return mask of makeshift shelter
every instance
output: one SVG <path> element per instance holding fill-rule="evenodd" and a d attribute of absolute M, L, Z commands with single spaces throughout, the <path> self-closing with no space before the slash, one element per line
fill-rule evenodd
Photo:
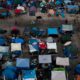
<path fill-rule="evenodd" d="M 78 12 L 79 10 L 79 9 L 78 5 L 67 5 L 67 11 L 68 13 L 72 13 L 73 14 Z"/>
<path fill-rule="evenodd" d="M 55 43 L 47 43 L 47 49 L 50 50 L 55 50 L 55 52 L 59 52 L 57 50 L 57 44 Z"/>
<path fill-rule="evenodd" d="M 0 46 L 0 54 L 5 55 L 9 55 L 9 46 Z"/>
<path fill-rule="evenodd" d="M 76 58 L 77 56 L 78 49 L 77 51 L 77 49 L 74 45 L 70 44 L 72 45 L 65 46 L 63 51 L 65 56 L 71 58 Z"/>
<path fill-rule="evenodd" d="M 15 67 L 11 66 L 10 67 L 6 67 L 2 73 L 4 75 L 2 76 L 6 78 L 5 79 L 9 80 L 13 80 L 17 79 L 17 75 L 16 72 L 17 74 L 17 69 Z"/>
<path fill-rule="evenodd" d="M 51 80 L 68 80 L 66 78 L 65 69 L 58 69 L 60 68 L 56 69 L 58 68 L 54 69 L 55 70 L 51 71 Z"/>
<path fill-rule="evenodd" d="M 30 59 L 28 58 L 17 58 L 16 61 L 16 67 L 21 68 L 30 68 Z"/>
<path fill-rule="evenodd" d="M 48 31 L 48 35 L 56 36 L 57 34 L 57 37 L 59 33 L 57 28 L 48 28 L 47 33 Z"/>
<path fill-rule="evenodd" d="M 21 51 L 22 50 L 21 47 L 21 43 L 11 43 L 11 51 Z"/>
<path fill-rule="evenodd" d="M 0 36 L 0 45 L 5 45 L 6 43 L 7 42 L 5 37 L 4 36 Z"/>
<path fill-rule="evenodd" d="M 76 74 L 80 75 L 80 64 L 77 64 L 75 68 L 75 72 Z"/>
<path fill-rule="evenodd" d="M 62 66 L 69 66 L 69 58 L 65 57 L 56 57 L 56 64 Z"/>
<path fill-rule="evenodd" d="M 3 34 L 7 33 L 7 30 L 0 28 L 0 34 Z"/>
<path fill-rule="evenodd" d="M 30 7 L 29 12 L 30 17 L 31 16 L 35 16 L 35 14 L 37 10 L 35 6 L 31 6 L 33 7 Z"/>
<path fill-rule="evenodd" d="M 39 57 L 39 63 L 42 64 L 48 63 L 52 63 L 52 60 L 51 55 L 39 55 L 38 59 Z"/>
<path fill-rule="evenodd" d="M 45 42 L 44 41 L 40 41 L 42 42 L 39 42 L 39 48 L 43 50 L 48 48 L 47 47 L 47 46 Z"/>
<path fill-rule="evenodd" d="M 73 30 L 73 26 L 71 25 L 63 24 L 62 27 L 62 31 L 65 32 L 72 32 Z"/>
<path fill-rule="evenodd" d="M 11 42 L 14 43 L 19 43 L 23 44 L 25 42 L 23 38 L 17 37 L 12 37 Z"/>
<path fill-rule="evenodd" d="M 53 9 L 49 9 L 48 13 L 52 16 L 56 13 L 55 12 Z"/>
<path fill-rule="evenodd" d="M 46 42 L 51 43 L 55 42 L 54 41 L 53 37 L 47 37 Z"/>
<path fill-rule="evenodd" d="M 23 71 L 22 72 L 22 80 L 37 80 L 36 73 L 36 71 L 34 70 L 25 70 Z"/>

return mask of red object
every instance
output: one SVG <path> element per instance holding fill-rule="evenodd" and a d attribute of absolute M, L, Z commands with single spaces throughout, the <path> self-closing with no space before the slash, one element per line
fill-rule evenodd
<path fill-rule="evenodd" d="M 15 10 L 15 14 L 20 14 L 22 11 L 23 10 L 17 9 Z"/>
<path fill-rule="evenodd" d="M 47 47 L 45 43 L 46 42 L 40 42 L 39 45 L 40 49 L 46 49 Z"/>

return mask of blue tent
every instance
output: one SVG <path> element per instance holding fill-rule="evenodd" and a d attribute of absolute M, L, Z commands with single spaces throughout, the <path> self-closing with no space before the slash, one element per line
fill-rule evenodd
<path fill-rule="evenodd" d="M 38 40 L 34 38 L 32 38 L 29 40 L 29 44 L 38 43 Z"/>
<path fill-rule="evenodd" d="M 17 58 L 16 61 L 16 67 L 21 68 L 30 68 L 30 59 L 28 58 Z"/>
<path fill-rule="evenodd" d="M 6 39 L 2 36 L 0 36 L 0 45 L 4 45 L 6 43 Z"/>
<path fill-rule="evenodd" d="M 48 35 L 58 35 L 59 33 L 58 34 L 58 29 L 56 28 L 48 28 Z"/>
<path fill-rule="evenodd" d="M 36 78 L 36 71 L 34 70 L 24 70 L 23 73 L 23 79 L 25 80 L 26 78 L 26 80 L 30 78 Z"/>
<path fill-rule="evenodd" d="M 6 67 L 6 68 L 3 72 L 2 74 L 4 75 L 6 79 L 11 80 L 13 80 L 17 78 L 16 71 L 17 70 L 16 67 L 10 66 L 8 67 Z"/>
<path fill-rule="evenodd" d="M 22 43 L 23 44 L 25 42 L 23 38 L 12 38 L 12 42 L 15 43 Z"/>
<path fill-rule="evenodd" d="M 78 74 L 80 74 L 80 64 L 78 64 L 75 68 L 75 72 Z"/>

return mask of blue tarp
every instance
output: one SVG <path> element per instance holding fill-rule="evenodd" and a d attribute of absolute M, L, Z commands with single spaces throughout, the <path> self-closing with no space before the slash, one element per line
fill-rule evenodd
<path fill-rule="evenodd" d="M 16 66 L 19 68 L 29 68 L 30 66 L 30 59 L 28 58 L 17 58 L 16 61 Z"/>
<path fill-rule="evenodd" d="M 67 8 L 72 9 L 77 9 L 79 7 L 76 5 L 68 5 Z"/>
<path fill-rule="evenodd" d="M 22 43 L 23 44 L 24 43 L 24 39 L 22 38 L 12 38 L 12 42 L 15 43 Z"/>
<path fill-rule="evenodd" d="M 5 38 L 1 36 L 0 37 L 0 45 L 4 45 L 6 42 Z"/>
<path fill-rule="evenodd" d="M 17 69 L 15 67 L 11 66 L 9 67 L 8 67 L 3 71 L 3 75 L 5 75 L 5 78 L 10 80 L 14 80 L 16 77 L 17 79 L 17 77 L 16 73 L 15 73 Z"/>
<path fill-rule="evenodd" d="M 38 43 L 38 40 L 33 38 L 29 40 L 29 44 Z"/>
<path fill-rule="evenodd" d="M 78 64 L 75 68 L 75 72 L 78 74 L 80 74 L 80 64 Z"/>
<path fill-rule="evenodd" d="M 36 78 L 36 71 L 34 70 L 24 70 L 23 73 L 23 79 L 34 78 Z"/>
<path fill-rule="evenodd" d="M 58 34 L 58 29 L 56 28 L 48 28 L 48 35 L 58 35 L 59 33 Z"/>

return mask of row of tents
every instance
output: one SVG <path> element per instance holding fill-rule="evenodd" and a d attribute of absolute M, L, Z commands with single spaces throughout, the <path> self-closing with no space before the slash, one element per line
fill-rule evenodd
<path fill-rule="evenodd" d="M 68 74 L 69 70 L 66 68 L 70 68 L 70 59 L 76 59 L 71 57 L 73 57 L 74 50 L 75 48 L 72 50 L 71 49 L 72 44 L 71 37 L 74 31 L 73 27 L 74 26 L 65 24 L 66 25 L 62 25 L 59 29 L 54 27 L 49 27 L 47 30 L 43 29 L 46 33 L 45 32 L 45 37 L 41 36 L 43 35 L 42 30 L 42 35 L 37 35 L 39 33 L 40 29 L 35 27 L 27 30 L 26 31 L 25 37 L 27 37 L 27 39 L 26 39 L 23 37 L 18 37 L 20 33 L 20 32 L 17 28 L 13 28 L 11 32 L 11 34 L 14 34 L 18 36 L 13 36 L 7 39 L 4 33 L 4 36 L 1 36 L 0 41 L 0 55 L 1 65 L 2 69 L 0 70 L 1 72 L 1 77 L 5 79 L 4 80 L 21 80 L 41 80 L 41 75 L 45 80 L 49 79 L 50 80 L 67 80 L 68 78 Z M 65 56 L 61 57 L 57 56 L 56 57 L 54 61 L 53 55 L 54 53 L 59 54 L 60 52 L 58 50 L 58 44 L 56 44 L 60 42 L 63 44 L 63 53 L 61 53 Z M 28 45 L 29 52 L 29 56 L 27 56 L 26 57 L 27 53 L 26 51 L 26 55 L 23 57 L 20 56 L 25 53 L 24 52 L 23 46 L 26 44 Z M 69 39 L 65 40 L 65 42 L 57 41 L 61 38 L 66 35 L 70 35 Z M 76 74 L 80 74 L 80 69 L 79 64 L 75 69 Z M 2 63 L 4 55 L 8 56 L 9 60 L 8 60 L 3 63 Z M 39 71 L 39 66 L 41 70 L 46 70 L 46 73 L 42 74 L 42 71 Z M 37 58 L 34 58 L 34 55 L 36 53 Z M 15 34 L 18 30 L 19 34 Z M 49 75 L 47 72 L 48 69 Z M 27 47 L 25 47 L 26 49 L 27 50 Z M 42 51 L 45 50 L 44 52 Z M 50 53 L 51 50 L 51 55 Z M 32 56 L 31 58 L 30 55 Z M 33 56 L 33 61 L 32 59 Z M 37 34 L 35 34 L 36 32 Z M 35 35 L 33 35 L 34 33 Z M 22 36 L 24 36 L 23 34 Z M 70 45 L 70 49 L 69 47 Z M 32 55 L 30 54 L 34 54 Z M 41 64 L 41 68 L 40 66 Z M 46 78 L 45 76 L 46 74 Z"/>

